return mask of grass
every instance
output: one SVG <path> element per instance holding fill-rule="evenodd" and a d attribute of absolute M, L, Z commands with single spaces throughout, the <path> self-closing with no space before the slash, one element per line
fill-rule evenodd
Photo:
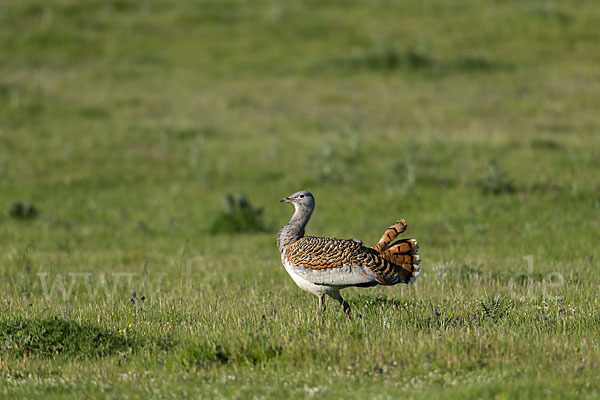
<path fill-rule="evenodd" d="M 600 11 L 594 2 L 435 1 L 325 2 L 200 2 L 67 0 L 47 2 L 25 0 L 0 6 L 0 274 L 0 394 L 15 398 L 160 398 L 169 397 L 280 398 L 339 397 L 350 398 L 597 398 L 598 392 L 600 315 L 597 295 L 600 230 L 600 172 L 598 44 Z M 318 204 L 307 234 L 358 238 L 373 244 L 391 222 L 405 217 L 411 235 L 420 241 L 423 271 L 416 285 L 343 291 L 358 317 L 350 322 L 332 301 L 322 319 L 315 320 L 316 297 L 298 290 L 281 265 L 275 243 L 275 230 L 289 220 L 291 209 L 277 200 L 299 189 L 311 190 Z M 243 194 L 228 205 L 222 201 L 229 194 Z M 257 224 L 258 231 L 230 233 Z"/>

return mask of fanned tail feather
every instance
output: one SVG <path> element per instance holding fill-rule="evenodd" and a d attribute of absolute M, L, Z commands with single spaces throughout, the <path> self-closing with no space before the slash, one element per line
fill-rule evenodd
<path fill-rule="evenodd" d="M 403 239 L 393 242 L 399 234 L 404 232 L 407 228 L 406 220 L 401 220 L 389 227 L 385 232 L 378 243 L 371 248 L 379 253 L 381 257 L 398 267 L 410 273 L 406 283 L 411 283 L 415 281 L 420 271 L 420 257 L 417 253 L 419 248 L 418 243 L 415 239 Z"/>
<path fill-rule="evenodd" d="M 421 261 L 420 256 L 417 254 L 418 250 L 418 242 L 414 239 L 402 239 L 389 246 L 385 251 L 381 253 L 382 257 L 394 264 L 400 266 L 404 269 L 412 273 L 409 283 L 414 282 L 420 271 L 419 265 Z"/>
<path fill-rule="evenodd" d="M 386 230 L 377 244 L 370 247 L 379 252 L 381 252 L 386 249 L 391 242 L 396 239 L 397 236 L 402 233 L 407 229 L 407 225 L 404 219 L 398 221 L 386 229 Z"/>

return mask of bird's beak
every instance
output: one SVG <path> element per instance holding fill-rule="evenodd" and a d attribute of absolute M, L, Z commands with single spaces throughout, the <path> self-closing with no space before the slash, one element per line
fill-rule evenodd
<path fill-rule="evenodd" d="M 288 197 L 286 197 L 282 199 L 281 198 L 280 202 L 291 202 L 291 199 Z"/>

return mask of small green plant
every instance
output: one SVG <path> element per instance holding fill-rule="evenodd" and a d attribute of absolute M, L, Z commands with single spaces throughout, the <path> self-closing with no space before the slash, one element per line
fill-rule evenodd
<path fill-rule="evenodd" d="M 250 202 L 245 195 L 234 196 L 229 193 L 226 198 L 227 209 L 217 215 L 210 228 L 210 233 L 225 233 L 248 232 L 258 232 L 267 231 L 268 229 L 263 222 L 262 217 L 263 209 L 259 207 L 254 207 Z"/>
<path fill-rule="evenodd" d="M 419 69 L 430 68 L 435 66 L 435 61 L 431 53 L 431 46 L 429 42 L 425 40 L 421 40 L 409 48 L 406 53 L 406 60 L 410 68 L 415 69 Z"/>
<path fill-rule="evenodd" d="M 32 204 L 24 202 L 19 201 L 12 204 L 9 210 L 9 215 L 13 218 L 21 220 L 28 220 L 33 219 L 38 216 L 39 213 L 36 207 Z"/>
<path fill-rule="evenodd" d="M 532 148 L 537 150 L 541 150 L 554 151 L 561 150 L 563 146 L 558 142 L 552 139 L 540 138 L 532 138 L 529 143 Z"/>
<path fill-rule="evenodd" d="M 485 316 L 492 319 L 494 323 L 498 323 L 503 317 L 507 316 L 512 305 L 499 296 L 489 297 L 485 300 L 480 302 L 483 309 Z"/>
<path fill-rule="evenodd" d="M 341 59 L 334 62 L 334 65 L 345 67 L 348 67 L 355 70 L 364 70 L 390 72 L 395 70 L 401 66 L 402 60 L 402 55 L 394 47 L 385 45 L 387 46 L 372 48 L 355 52 L 348 58 Z"/>
<path fill-rule="evenodd" d="M 219 342 L 215 342 L 210 340 L 201 340 L 196 343 L 188 343 L 180 347 L 178 350 L 180 354 L 179 358 L 182 364 L 187 367 L 194 365 L 202 367 L 205 367 L 212 364 L 227 364 L 232 358 L 231 350 L 226 346 Z"/>
<path fill-rule="evenodd" d="M 513 193 L 516 189 L 511 179 L 502 171 L 500 169 L 496 160 L 491 160 L 488 169 L 478 184 L 483 193 L 497 195 L 505 193 Z"/>
<path fill-rule="evenodd" d="M 536 16 L 541 19 L 546 20 L 554 20 L 564 25 L 570 23 L 573 19 L 572 15 L 556 7 L 556 5 L 551 2 L 537 2 L 532 4 L 529 8 L 530 13 Z"/>
<path fill-rule="evenodd" d="M 465 54 L 457 58 L 455 65 L 458 69 L 466 71 L 482 71 L 489 70 L 494 68 L 494 66 L 490 60 L 485 55 L 477 54 Z"/>

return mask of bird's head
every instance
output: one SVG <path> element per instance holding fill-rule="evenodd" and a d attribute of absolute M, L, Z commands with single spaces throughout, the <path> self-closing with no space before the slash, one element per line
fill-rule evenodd
<path fill-rule="evenodd" d="M 315 206 L 315 201 L 313 196 L 310 192 L 306 191 L 298 191 L 280 200 L 280 202 L 285 202 L 292 203 L 296 210 L 308 210 L 312 211 Z"/>

